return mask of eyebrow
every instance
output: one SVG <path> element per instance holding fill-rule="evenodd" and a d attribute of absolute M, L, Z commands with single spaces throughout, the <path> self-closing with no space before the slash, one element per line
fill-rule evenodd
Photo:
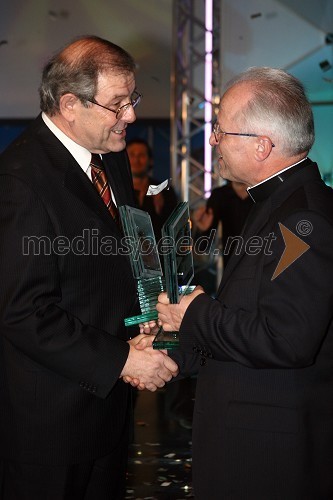
<path fill-rule="evenodd" d="M 119 102 L 128 97 L 128 95 L 132 95 L 134 91 L 132 93 L 128 94 L 116 95 L 112 97 L 109 97 L 108 101 L 111 105 L 113 101 L 119 101 Z"/>
<path fill-rule="evenodd" d="M 110 102 L 114 100 L 121 100 L 125 98 L 127 96 L 125 95 L 115 95 L 117 96 L 109 97 L 109 102 Z"/>
<path fill-rule="evenodd" d="M 133 91 L 128 93 L 124 94 L 115 95 L 114 98 L 124 98 L 128 96 L 129 94 L 130 96 L 135 92 L 137 92 L 137 88 L 135 87 Z"/>

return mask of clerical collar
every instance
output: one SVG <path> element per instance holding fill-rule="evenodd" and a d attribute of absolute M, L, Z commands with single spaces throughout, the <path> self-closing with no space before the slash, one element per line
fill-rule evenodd
<path fill-rule="evenodd" d="M 291 175 L 299 170 L 303 167 L 303 162 L 309 158 L 304 158 L 298 162 L 284 169 L 265 180 L 251 187 L 247 188 L 247 192 L 254 202 L 259 202 L 264 200 L 270 196 L 278 187 L 281 184 Z"/>

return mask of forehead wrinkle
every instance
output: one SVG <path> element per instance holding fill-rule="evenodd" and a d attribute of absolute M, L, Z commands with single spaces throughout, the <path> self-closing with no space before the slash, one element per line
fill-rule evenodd
<path fill-rule="evenodd" d="M 135 89 L 135 79 L 133 74 L 127 73 L 125 74 L 119 75 L 112 79 L 109 79 L 110 74 L 101 74 L 97 84 L 97 92 L 98 94 L 106 92 L 111 96 L 111 99 L 124 98 L 133 93 Z M 134 87 L 133 91 L 129 92 L 129 90 L 133 85 L 134 83 Z"/>

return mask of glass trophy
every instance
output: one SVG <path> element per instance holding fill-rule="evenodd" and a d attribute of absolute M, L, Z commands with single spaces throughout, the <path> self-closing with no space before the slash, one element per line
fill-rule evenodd
<path fill-rule="evenodd" d="M 169 217 L 162 229 L 162 250 L 164 262 L 165 278 L 165 287 L 170 303 L 177 304 L 185 294 L 191 293 L 195 287 L 190 285 L 194 272 L 192 248 L 191 225 L 188 202 L 180 202 Z M 166 332 L 160 327 L 153 343 L 154 349 L 167 349 L 171 350 L 179 347 L 179 341 L 178 332 Z"/>
<path fill-rule="evenodd" d="M 129 245 L 130 253 L 130 259 L 133 275 L 137 282 L 137 292 L 141 314 L 131 317 L 125 318 L 125 326 L 131 326 L 157 319 L 158 315 L 156 308 L 157 298 L 159 294 L 165 289 L 162 269 L 158 252 L 154 233 L 150 215 L 145 211 L 125 205 L 119 207 L 119 212 L 124 234 L 126 238 L 125 243 Z"/>
<path fill-rule="evenodd" d="M 193 291 L 194 287 L 189 286 L 194 274 L 191 232 L 188 202 L 181 202 L 174 210 L 162 228 L 162 235 L 161 250 L 163 257 L 165 276 L 164 277 L 150 215 L 145 211 L 125 205 L 119 207 L 120 217 L 126 239 L 126 243 L 130 245 L 130 259 L 133 275 L 137 282 L 137 291 L 141 314 L 125 318 L 125 326 L 131 326 L 158 319 L 156 306 L 160 292 L 166 291 L 171 303 L 178 303 L 182 296 Z M 173 349 L 179 346 L 178 332 L 165 332 L 160 328 L 153 343 L 154 349 Z"/>

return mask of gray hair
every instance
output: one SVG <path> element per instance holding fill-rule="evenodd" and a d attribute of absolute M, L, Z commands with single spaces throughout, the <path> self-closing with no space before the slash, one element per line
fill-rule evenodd
<path fill-rule="evenodd" d="M 52 57 L 49 62 L 45 65 L 42 76 L 42 81 L 39 90 L 41 110 L 45 112 L 51 116 L 59 112 L 59 104 L 61 96 L 67 93 L 72 93 L 81 99 L 84 104 L 88 106 L 87 101 L 94 99 L 97 91 L 98 74 L 112 70 L 115 74 L 130 73 L 135 73 L 135 63 L 133 59 L 125 50 L 109 41 L 95 36 L 85 36 L 78 38 Z"/>
<path fill-rule="evenodd" d="M 280 69 L 265 67 L 252 67 L 232 79 L 227 86 L 227 90 L 231 87 L 245 82 L 250 83 L 253 96 L 248 102 L 235 116 L 236 121 L 242 128 L 242 132 L 253 133 L 269 136 L 273 142 L 280 148 L 283 154 L 290 156 L 306 153 L 311 149 L 314 141 L 314 124 L 311 106 L 305 94 L 304 86 L 293 76 Z"/>

